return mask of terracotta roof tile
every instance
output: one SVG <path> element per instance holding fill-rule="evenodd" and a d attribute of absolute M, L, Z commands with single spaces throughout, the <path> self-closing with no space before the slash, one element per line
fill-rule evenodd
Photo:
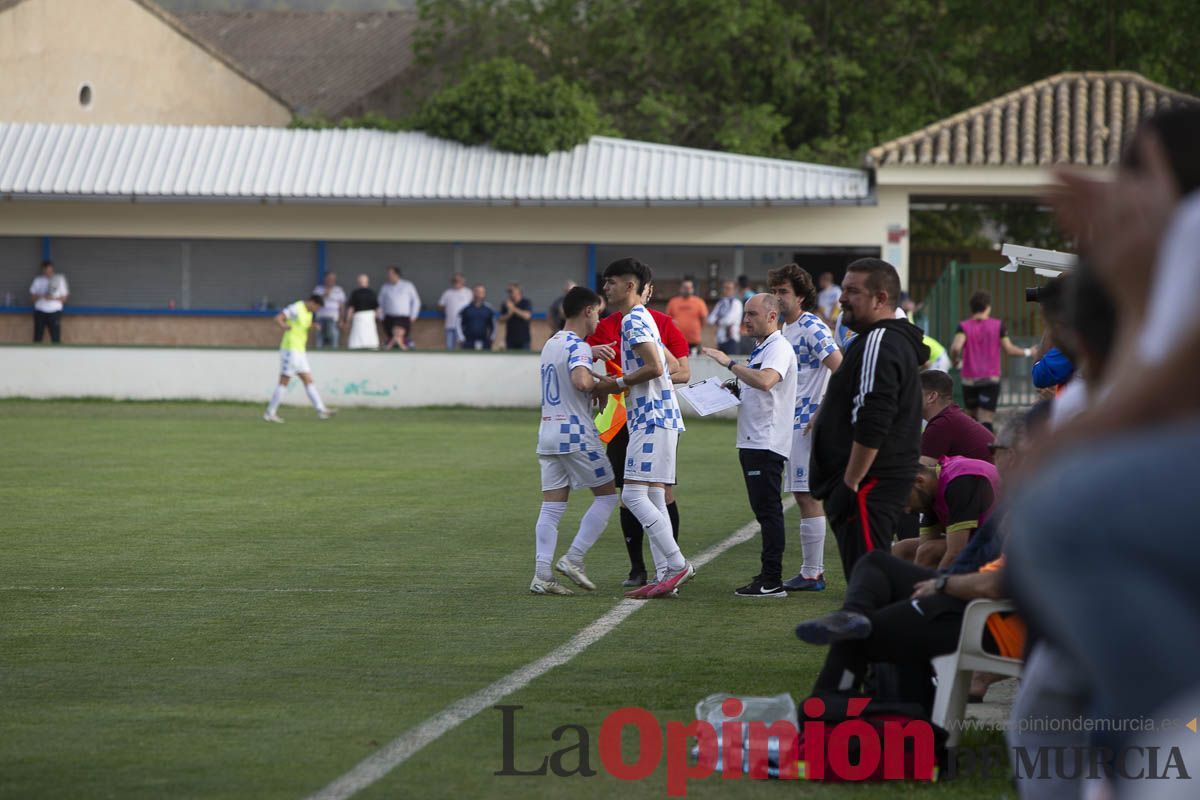
<path fill-rule="evenodd" d="M 1011 166 L 1059 163 L 1106 165 L 1117 163 L 1124 145 L 1140 119 L 1159 108 L 1179 104 L 1200 103 L 1200 98 L 1169 89 L 1132 72 L 1068 72 L 1034 83 L 870 150 L 866 159 L 869 166 L 916 165 L 1000 165 Z"/>

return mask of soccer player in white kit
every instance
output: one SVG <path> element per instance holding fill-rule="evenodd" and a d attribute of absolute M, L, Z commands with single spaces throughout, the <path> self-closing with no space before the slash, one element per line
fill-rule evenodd
<path fill-rule="evenodd" d="M 583 559 L 607 525 L 619 501 L 612 472 L 592 416 L 591 394 L 596 382 L 592 370 L 594 352 L 584 339 L 593 333 L 599 320 L 600 297 L 588 288 L 576 286 L 565 295 L 562 306 L 566 325 L 546 342 L 541 355 L 542 410 L 537 450 L 540 465 L 543 499 L 536 527 L 535 575 L 529 590 L 538 595 L 572 595 L 572 591 L 555 580 L 551 567 L 558 538 L 558 524 L 566 510 L 571 488 L 589 488 L 595 496 L 567 553 L 556 563 L 555 568 L 585 590 L 596 589 L 585 573 Z M 611 347 L 599 346 L 596 356 L 610 359 L 614 355 Z"/>
<path fill-rule="evenodd" d="M 818 296 L 809 273 L 794 263 L 768 272 L 768 284 L 780 304 L 784 320 L 783 335 L 791 345 L 797 359 L 796 400 L 792 444 L 784 481 L 784 490 L 793 492 L 801 513 L 800 537 L 803 556 L 802 572 L 782 584 L 787 591 L 819 591 L 824 589 L 823 562 L 826 521 L 822 504 L 809 493 L 808 473 L 811 425 L 825 394 L 830 374 L 840 366 L 842 357 L 830 328 L 815 312 Z"/>
<path fill-rule="evenodd" d="M 627 423 L 629 431 L 622 500 L 642 525 L 648 536 L 657 574 L 656 580 L 627 593 L 626 597 L 645 599 L 669 594 L 695 574 L 694 566 L 685 559 L 674 540 L 665 501 L 665 485 L 675 483 L 675 460 L 678 435 L 685 427 L 669 374 L 668 359 L 656 323 L 642 303 L 642 292 L 652 277 L 649 267 L 633 258 L 625 258 L 611 263 L 604 272 L 604 293 L 610 309 L 623 314 L 620 340 L 623 376 L 616 378 L 602 377 L 593 392 L 600 397 L 627 390 Z"/>

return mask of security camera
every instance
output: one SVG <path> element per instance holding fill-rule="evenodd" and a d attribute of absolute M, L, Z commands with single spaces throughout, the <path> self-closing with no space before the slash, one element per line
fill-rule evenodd
<path fill-rule="evenodd" d="M 1001 254 L 1008 258 L 1008 264 L 1000 269 L 1004 272 L 1016 272 L 1022 266 L 1034 269 L 1036 274 L 1048 277 L 1056 277 L 1062 273 L 1076 269 L 1078 265 L 1078 258 L 1075 254 L 1012 244 L 1002 244 Z"/>

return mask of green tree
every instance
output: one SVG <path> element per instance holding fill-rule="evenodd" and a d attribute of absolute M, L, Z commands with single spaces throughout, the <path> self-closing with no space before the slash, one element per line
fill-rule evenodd
<path fill-rule="evenodd" d="M 488 144 L 498 149 L 512 152 L 545 154 L 553 151 L 570 149 L 596 133 L 613 131 L 603 118 L 594 99 L 584 90 L 558 75 L 540 81 L 531 68 L 504 57 L 497 57 L 471 66 L 460 81 L 441 90 L 426 101 L 413 121 L 413 126 L 433 135 L 469 144 Z"/>

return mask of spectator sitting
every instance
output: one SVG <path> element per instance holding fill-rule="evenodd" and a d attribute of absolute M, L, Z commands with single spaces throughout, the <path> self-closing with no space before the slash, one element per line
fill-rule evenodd
<path fill-rule="evenodd" d="M 922 457 L 908 503 L 908 510 L 921 512 L 924 516 L 919 539 L 907 539 L 896 543 L 892 550 L 896 556 L 930 569 L 945 569 L 951 566 L 976 529 L 986 522 L 996 504 L 1000 486 L 1000 477 L 994 465 L 985 461 L 960 457 L 951 457 L 938 460 Z"/>
<path fill-rule="evenodd" d="M 520 285 L 516 283 L 510 283 L 507 289 L 507 294 L 499 320 L 506 323 L 505 338 L 505 348 L 510 351 L 529 350 L 531 346 L 530 320 L 532 319 L 532 303 L 524 297 Z"/>
<path fill-rule="evenodd" d="M 928 370 L 921 373 L 920 378 L 923 400 L 922 414 L 927 423 L 921 442 L 921 455 L 937 459 L 948 456 L 961 456 L 991 462 L 993 458 L 990 446 L 994 440 L 993 434 L 976 421 L 964 413 L 953 401 L 953 381 L 947 373 L 935 370 Z"/>
<path fill-rule="evenodd" d="M 707 305 L 694 291 L 694 282 L 686 277 L 680 284 L 678 295 L 671 298 L 666 307 L 666 312 L 673 320 L 688 343 L 689 351 L 693 354 L 699 354 L 702 342 L 702 330 L 709 313 Z"/>
<path fill-rule="evenodd" d="M 958 644 L 965 607 L 970 600 L 1003 598 L 1003 555 L 973 574 L 943 575 L 895 557 L 879 549 L 865 554 L 857 563 L 848 584 L 841 609 L 801 623 L 796 627 L 796 637 L 813 645 L 832 645 L 811 692 L 815 695 L 861 694 L 869 663 L 893 663 L 899 671 L 899 691 L 904 701 L 920 703 L 929 714 L 932 710 L 933 695 L 931 658 L 954 651 Z M 1015 615 L 993 615 L 984 634 L 984 650 L 1010 657 L 1021 657 L 1025 627 Z"/>
<path fill-rule="evenodd" d="M 459 314 L 459 329 L 462 333 L 462 348 L 466 350 L 492 350 L 496 312 L 486 301 L 486 287 L 482 284 L 476 284 L 473 288 L 472 302 L 462 309 Z"/>
<path fill-rule="evenodd" d="M 369 275 L 359 274 L 356 279 L 357 287 L 351 294 L 344 310 L 343 325 L 349 323 L 348 349 L 356 350 L 363 349 L 376 350 L 380 347 L 376 319 L 378 300 L 375 292 L 371 289 Z"/>

